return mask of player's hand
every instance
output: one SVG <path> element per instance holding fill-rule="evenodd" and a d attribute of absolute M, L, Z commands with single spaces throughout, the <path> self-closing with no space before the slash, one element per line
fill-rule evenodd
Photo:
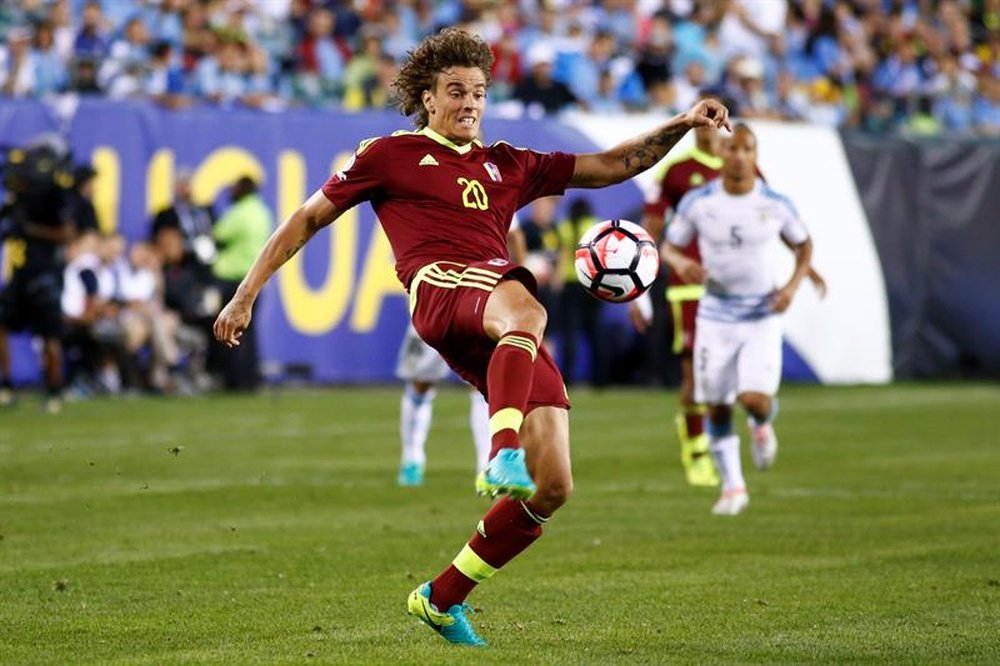
<path fill-rule="evenodd" d="M 213 326 L 213 332 L 216 339 L 231 349 L 240 345 L 240 339 L 250 323 L 252 304 L 248 304 L 242 300 L 234 299 L 227 304 L 219 314 Z"/>
<path fill-rule="evenodd" d="M 814 287 L 816 289 L 820 299 L 824 299 L 827 294 L 827 283 L 821 274 L 811 267 L 807 275 Z"/>
<path fill-rule="evenodd" d="M 782 313 L 786 311 L 790 305 L 794 296 L 795 288 L 787 284 L 786 286 L 774 292 L 771 300 L 773 311 L 777 313 Z"/>
<path fill-rule="evenodd" d="M 677 267 L 677 274 L 685 283 L 698 285 L 704 283 L 707 277 L 707 274 L 704 268 L 699 262 L 689 259 Z"/>
<path fill-rule="evenodd" d="M 713 99 L 703 99 L 698 102 L 687 111 L 684 117 L 690 128 L 713 126 L 719 128 L 724 128 L 731 131 L 732 129 L 729 119 L 729 112 L 726 106 L 717 100 Z"/>

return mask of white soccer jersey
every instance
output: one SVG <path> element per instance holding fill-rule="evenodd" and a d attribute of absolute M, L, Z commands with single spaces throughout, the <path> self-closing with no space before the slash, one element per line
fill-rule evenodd
<path fill-rule="evenodd" d="M 696 236 L 703 265 L 707 273 L 707 292 L 699 307 L 699 318 L 731 322 L 755 320 L 773 314 L 770 303 L 770 295 L 786 281 L 777 273 L 770 257 L 782 236 L 795 246 L 806 241 L 810 235 L 789 199 L 775 192 L 759 179 L 749 194 L 733 195 L 724 191 L 721 178 L 686 194 L 678 205 L 677 212 L 667 228 L 667 241 L 683 248 Z"/>

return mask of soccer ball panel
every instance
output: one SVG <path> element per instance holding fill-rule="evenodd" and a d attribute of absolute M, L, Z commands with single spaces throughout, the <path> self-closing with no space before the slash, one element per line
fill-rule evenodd
<path fill-rule="evenodd" d="M 598 256 L 602 265 L 607 269 L 629 269 L 637 250 L 637 244 L 631 238 L 613 233 L 605 237 L 599 244 Z"/>
<path fill-rule="evenodd" d="M 631 297 L 634 297 L 633 293 L 637 288 L 630 274 L 604 274 L 601 278 L 598 290 L 597 295 L 607 300 L 615 302 L 627 300 Z"/>
<path fill-rule="evenodd" d="M 637 266 L 636 265 L 635 272 L 644 291 L 648 288 L 656 277 L 659 270 L 660 264 L 658 253 L 656 246 L 643 244 L 641 248 Z"/>

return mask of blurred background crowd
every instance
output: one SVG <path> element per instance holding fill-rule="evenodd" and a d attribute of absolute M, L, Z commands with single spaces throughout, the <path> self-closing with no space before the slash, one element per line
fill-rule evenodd
<path fill-rule="evenodd" d="M 358 110 L 392 105 L 390 83 L 403 57 L 422 37 L 448 25 L 462 25 L 486 38 L 494 52 L 492 114 L 511 117 L 538 116 L 575 108 L 597 113 L 650 110 L 664 113 L 685 108 L 706 88 L 728 101 L 738 116 L 799 121 L 882 132 L 1000 136 L 1000 0 L 551 0 L 354 0 L 5 0 L 0 7 L 0 92 L 6 96 L 44 98 L 69 94 L 151 99 L 176 109 L 195 104 L 240 105 L 272 111 L 299 105 Z"/>

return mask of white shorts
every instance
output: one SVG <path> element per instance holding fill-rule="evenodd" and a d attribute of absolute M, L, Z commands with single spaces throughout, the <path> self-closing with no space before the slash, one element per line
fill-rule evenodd
<path fill-rule="evenodd" d="M 449 375 L 450 370 L 447 364 L 436 351 L 420 338 L 411 323 L 407 329 L 399 350 L 396 371 L 396 375 L 400 380 L 431 383 L 440 382 Z"/>
<path fill-rule="evenodd" d="M 697 321 L 693 358 L 696 402 L 708 404 L 733 404 L 740 393 L 755 392 L 773 396 L 779 388 L 782 366 L 782 329 L 780 316 L 769 316 L 753 321 L 731 323 L 715 321 L 699 317 Z"/>

